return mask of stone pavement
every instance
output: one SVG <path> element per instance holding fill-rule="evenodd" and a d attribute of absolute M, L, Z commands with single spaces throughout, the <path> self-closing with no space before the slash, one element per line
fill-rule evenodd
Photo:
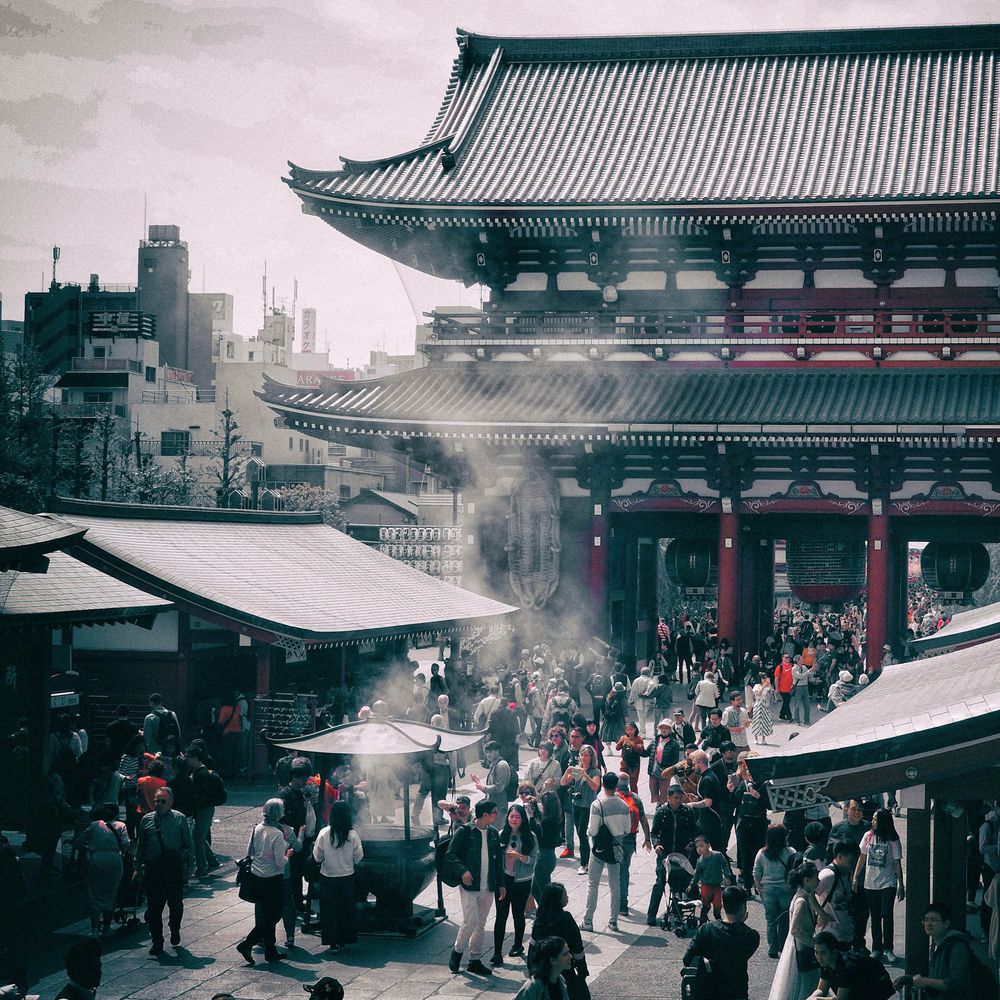
<path fill-rule="evenodd" d="M 447 963 L 461 911 L 456 889 L 445 887 L 446 919 L 417 940 L 368 936 L 335 957 L 326 957 L 318 937 L 300 934 L 287 962 L 247 967 L 233 948 L 252 926 L 252 907 L 237 898 L 233 863 L 227 863 L 216 880 L 193 888 L 187 897 L 181 946 L 158 960 L 149 957 L 147 933 L 118 934 L 105 944 L 104 977 L 97 1000 L 167 1000 L 186 996 L 206 998 L 225 991 L 243 1000 L 259 1000 L 286 995 L 301 996 L 303 986 L 329 974 L 345 984 L 348 1000 L 462 998 L 515 993 L 523 981 L 524 965 L 512 958 L 490 980 L 448 972 Z M 681 959 L 686 943 L 645 924 L 645 907 L 654 877 L 654 860 L 639 848 L 632 865 L 631 917 L 620 918 L 618 935 L 606 931 L 610 895 L 606 880 L 602 887 L 595 919 L 596 932 L 583 934 L 595 1000 L 629 995 L 670 1000 L 679 997 Z M 36 982 L 31 992 L 53 998 L 65 980 L 58 959 L 90 928 L 76 888 L 53 898 L 58 905 L 47 905 L 47 923 L 55 928 L 27 943 L 24 952 Z M 239 857 L 270 788 L 261 784 L 231 788 L 229 804 L 219 809 L 212 838 L 221 853 Z M 567 885 L 571 912 L 582 922 L 587 878 L 576 874 L 578 860 L 560 860 L 553 877 Z M 766 998 L 774 966 L 763 946 L 751 964 L 751 998 Z M 764 935 L 762 905 L 753 901 L 748 922 Z M 433 881 L 417 902 L 434 907 L 437 897 Z M 773 740 L 784 742 L 792 726 L 778 722 Z M 902 950 L 902 906 L 897 911 L 897 948 Z M 487 957 L 492 947 L 492 918 L 487 925 Z M 474 793 L 467 775 L 459 790 Z M 522 763 L 534 755 L 523 747 Z M 509 924 L 504 956 L 511 945 Z M 677 689 L 678 701 L 683 705 L 684 693 Z M 900 823 L 905 848 L 905 820 Z"/>

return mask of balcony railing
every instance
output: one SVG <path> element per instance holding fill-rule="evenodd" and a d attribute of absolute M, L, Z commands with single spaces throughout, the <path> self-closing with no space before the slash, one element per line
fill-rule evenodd
<path fill-rule="evenodd" d="M 162 391 L 144 390 L 142 394 L 142 404 L 180 404 L 203 403 L 214 403 L 216 398 L 215 390 L 207 390 L 195 389 L 192 385 L 192 393 L 174 393 Z"/>
<path fill-rule="evenodd" d="M 996 312 L 931 309 L 884 310 L 861 312 L 817 308 L 808 311 L 699 313 L 687 311 L 634 314 L 540 313 L 524 312 L 455 318 L 433 313 L 430 339 L 422 346 L 424 350 L 470 348 L 481 358 L 507 350 L 549 353 L 560 348 L 584 348 L 592 358 L 625 349 L 637 350 L 659 358 L 686 351 L 712 352 L 724 360 L 735 360 L 746 351 L 794 351 L 798 357 L 818 352 L 860 352 L 875 360 L 889 359 L 893 353 L 910 350 L 934 353 L 943 359 L 952 359 L 958 350 L 1000 350 L 1000 307 Z"/>
<path fill-rule="evenodd" d="M 76 357 L 72 359 L 72 370 L 97 372 L 101 371 L 128 372 L 139 374 L 143 373 L 144 367 L 141 361 L 123 358 L 98 358 Z"/>
<path fill-rule="evenodd" d="M 105 414 L 110 414 L 117 418 L 124 418 L 128 415 L 126 405 L 107 402 L 99 402 L 97 403 L 52 403 L 52 414 L 60 418 L 77 419 L 93 419 Z"/>
<path fill-rule="evenodd" d="M 223 443 L 219 438 L 188 441 L 186 449 L 181 442 L 168 442 L 164 448 L 162 441 L 147 439 L 140 442 L 143 453 L 155 456 L 176 457 L 185 454 L 191 457 L 200 457 L 219 458 Z M 242 441 L 234 445 L 231 451 L 232 456 L 241 458 L 261 455 L 263 445 L 261 442 L 249 441 Z"/>

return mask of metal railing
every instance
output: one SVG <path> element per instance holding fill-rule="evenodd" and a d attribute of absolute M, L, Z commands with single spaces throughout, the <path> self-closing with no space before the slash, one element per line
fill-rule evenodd
<path fill-rule="evenodd" d="M 142 403 L 155 404 L 173 404 L 214 403 L 216 395 L 214 390 L 196 390 L 192 385 L 192 392 L 187 394 L 162 391 L 146 390 L 142 391 Z"/>
<path fill-rule="evenodd" d="M 101 358 L 74 357 L 72 361 L 72 371 L 123 371 L 138 374 L 142 374 L 144 370 L 143 362 L 133 359 L 108 357 Z"/>
<path fill-rule="evenodd" d="M 198 458 L 220 458 L 223 445 L 221 439 L 208 439 L 189 441 L 185 447 L 183 443 L 177 441 L 167 442 L 165 447 L 163 441 L 152 439 L 143 439 L 140 446 L 144 454 L 166 457 L 179 457 L 183 455 Z M 231 455 L 238 458 L 259 455 L 263 446 L 261 442 L 249 441 L 241 441 L 231 447 Z"/>
<path fill-rule="evenodd" d="M 52 403 L 52 412 L 56 417 L 75 419 L 91 419 L 108 413 L 117 418 L 125 418 L 127 414 L 127 407 L 123 404 L 117 404 L 108 402 L 90 403 L 63 403 Z"/>

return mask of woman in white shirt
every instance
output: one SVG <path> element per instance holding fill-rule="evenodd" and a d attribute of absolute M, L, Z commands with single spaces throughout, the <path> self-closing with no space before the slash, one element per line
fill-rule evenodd
<path fill-rule="evenodd" d="M 364 856 L 360 837 L 352 827 L 350 807 L 346 802 L 338 801 L 331 806 L 329 825 L 320 831 L 313 847 L 313 856 L 320 866 L 320 911 L 322 940 L 332 952 L 339 952 L 344 946 L 357 941 L 355 869 Z"/>
<path fill-rule="evenodd" d="M 251 859 L 251 877 L 254 883 L 255 906 L 255 924 L 247 937 L 235 947 L 249 965 L 255 964 L 252 952 L 254 945 L 263 944 L 266 962 L 281 961 L 286 955 L 276 950 L 275 926 L 282 915 L 283 901 L 283 876 L 290 849 L 279 821 L 284 811 L 284 802 L 276 797 L 267 801 L 264 807 L 262 820 L 254 829 L 248 849 L 248 855 Z"/>
<path fill-rule="evenodd" d="M 900 839 L 895 829 L 892 814 L 888 809 L 878 809 L 873 816 L 872 828 L 863 835 L 860 845 L 860 854 L 854 875 L 854 889 L 857 894 L 863 886 L 868 905 L 871 924 L 872 956 L 891 965 L 898 961 L 893 951 L 894 937 L 893 907 L 896 901 L 903 901 L 905 897 Z"/>

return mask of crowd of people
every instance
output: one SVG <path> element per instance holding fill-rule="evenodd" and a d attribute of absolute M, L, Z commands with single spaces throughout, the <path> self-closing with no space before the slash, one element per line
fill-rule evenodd
<path fill-rule="evenodd" d="M 683 960 L 713 982 L 712 998 L 740 1000 L 749 996 L 748 962 L 763 942 L 773 962 L 771 1000 L 853 995 L 838 991 L 879 969 L 896 967 L 894 903 L 906 896 L 895 801 L 860 797 L 843 804 L 842 815 L 822 802 L 777 816 L 747 764 L 773 733 L 776 719 L 807 727 L 817 712 L 831 712 L 878 675 L 861 657 L 862 624 L 857 609 L 820 617 L 786 604 L 761 650 L 736 656 L 709 613 L 661 618 L 654 657 L 632 677 L 611 650 L 555 650 L 544 643 L 525 648 L 508 664 L 466 666 L 450 659 L 410 674 L 404 694 L 397 683 L 356 717 L 402 717 L 439 727 L 483 731 L 482 770 L 452 754 L 428 752 L 400 770 L 382 758 L 355 759 L 321 775 L 315 762 L 292 753 L 274 762 L 275 794 L 266 800 L 239 867 L 240 895 L 254 906 L 254 927 L 236 947 L 245 963 L 285 961 L 304 915 L 318 899 L 321 937 L 331 956 L 356 943 L 357 876 L 368 826 L 396 822 L 404 783 L 415 787 L 409 820 L 449 838 L 438 869 L 459 891 L 461 916 L 448 966 L 482 978 L 511 961 L 526 963 L 528 979 L 520 994 L 588 1000 L 586 935 L 593 935 L 601 886 L 610 889 L 609 933 L 618 933 L 620 917 L 644 917 L 648 926 L 672 927 L 683 900 L 694 900 L 694 932 Z M 124 705 L 104 736 L 117 765 L 103 761 L 83 791 L 77 770 L 90 741 L 79 720 L 63 720 L 54 734 L 47 788 L 56 835 L 86 799 L 87 822 L 78 826 L 76 849 L 86 853 L 92 936 L 99 939 L 143 899 L 153 958 L 181 942 L 185 886 L 219 869 L 210 839 L 214 809 L 226 800 L 225 784 L 203 739 L 183 743 L 177 717 L 153 694 L 147 718 L 136 724 Z M 915 982 L 933 998 L 962 997 L 973 968 L 966 936 L 951 930 L 948 907 L 936 904 L 927 911 L 928 934 L 943 949 L 935 970 Z M 970 878 L 970 901 L 988 927 L 996 903 L 993 876 L 1000 868 L 997 813 L 991 810 L 975 833 L 975 886 Z M 629 874 L 638 850 L 655 856 L 655 879 L 648 899 L 637 899 Z M 568 909 L 567 881 L 574 873 L 586 879 L 586 902 L 578 920 Z M 748 907 L 760 903 L 766 927 L 764 939 L 747 924 Z M 56 847 L 36 831 L 35 847 L 49 867 Z M 461 769 L 476 794 L 454 794 Z M 279 925 L 287 950 L 278 950 Z"/>

